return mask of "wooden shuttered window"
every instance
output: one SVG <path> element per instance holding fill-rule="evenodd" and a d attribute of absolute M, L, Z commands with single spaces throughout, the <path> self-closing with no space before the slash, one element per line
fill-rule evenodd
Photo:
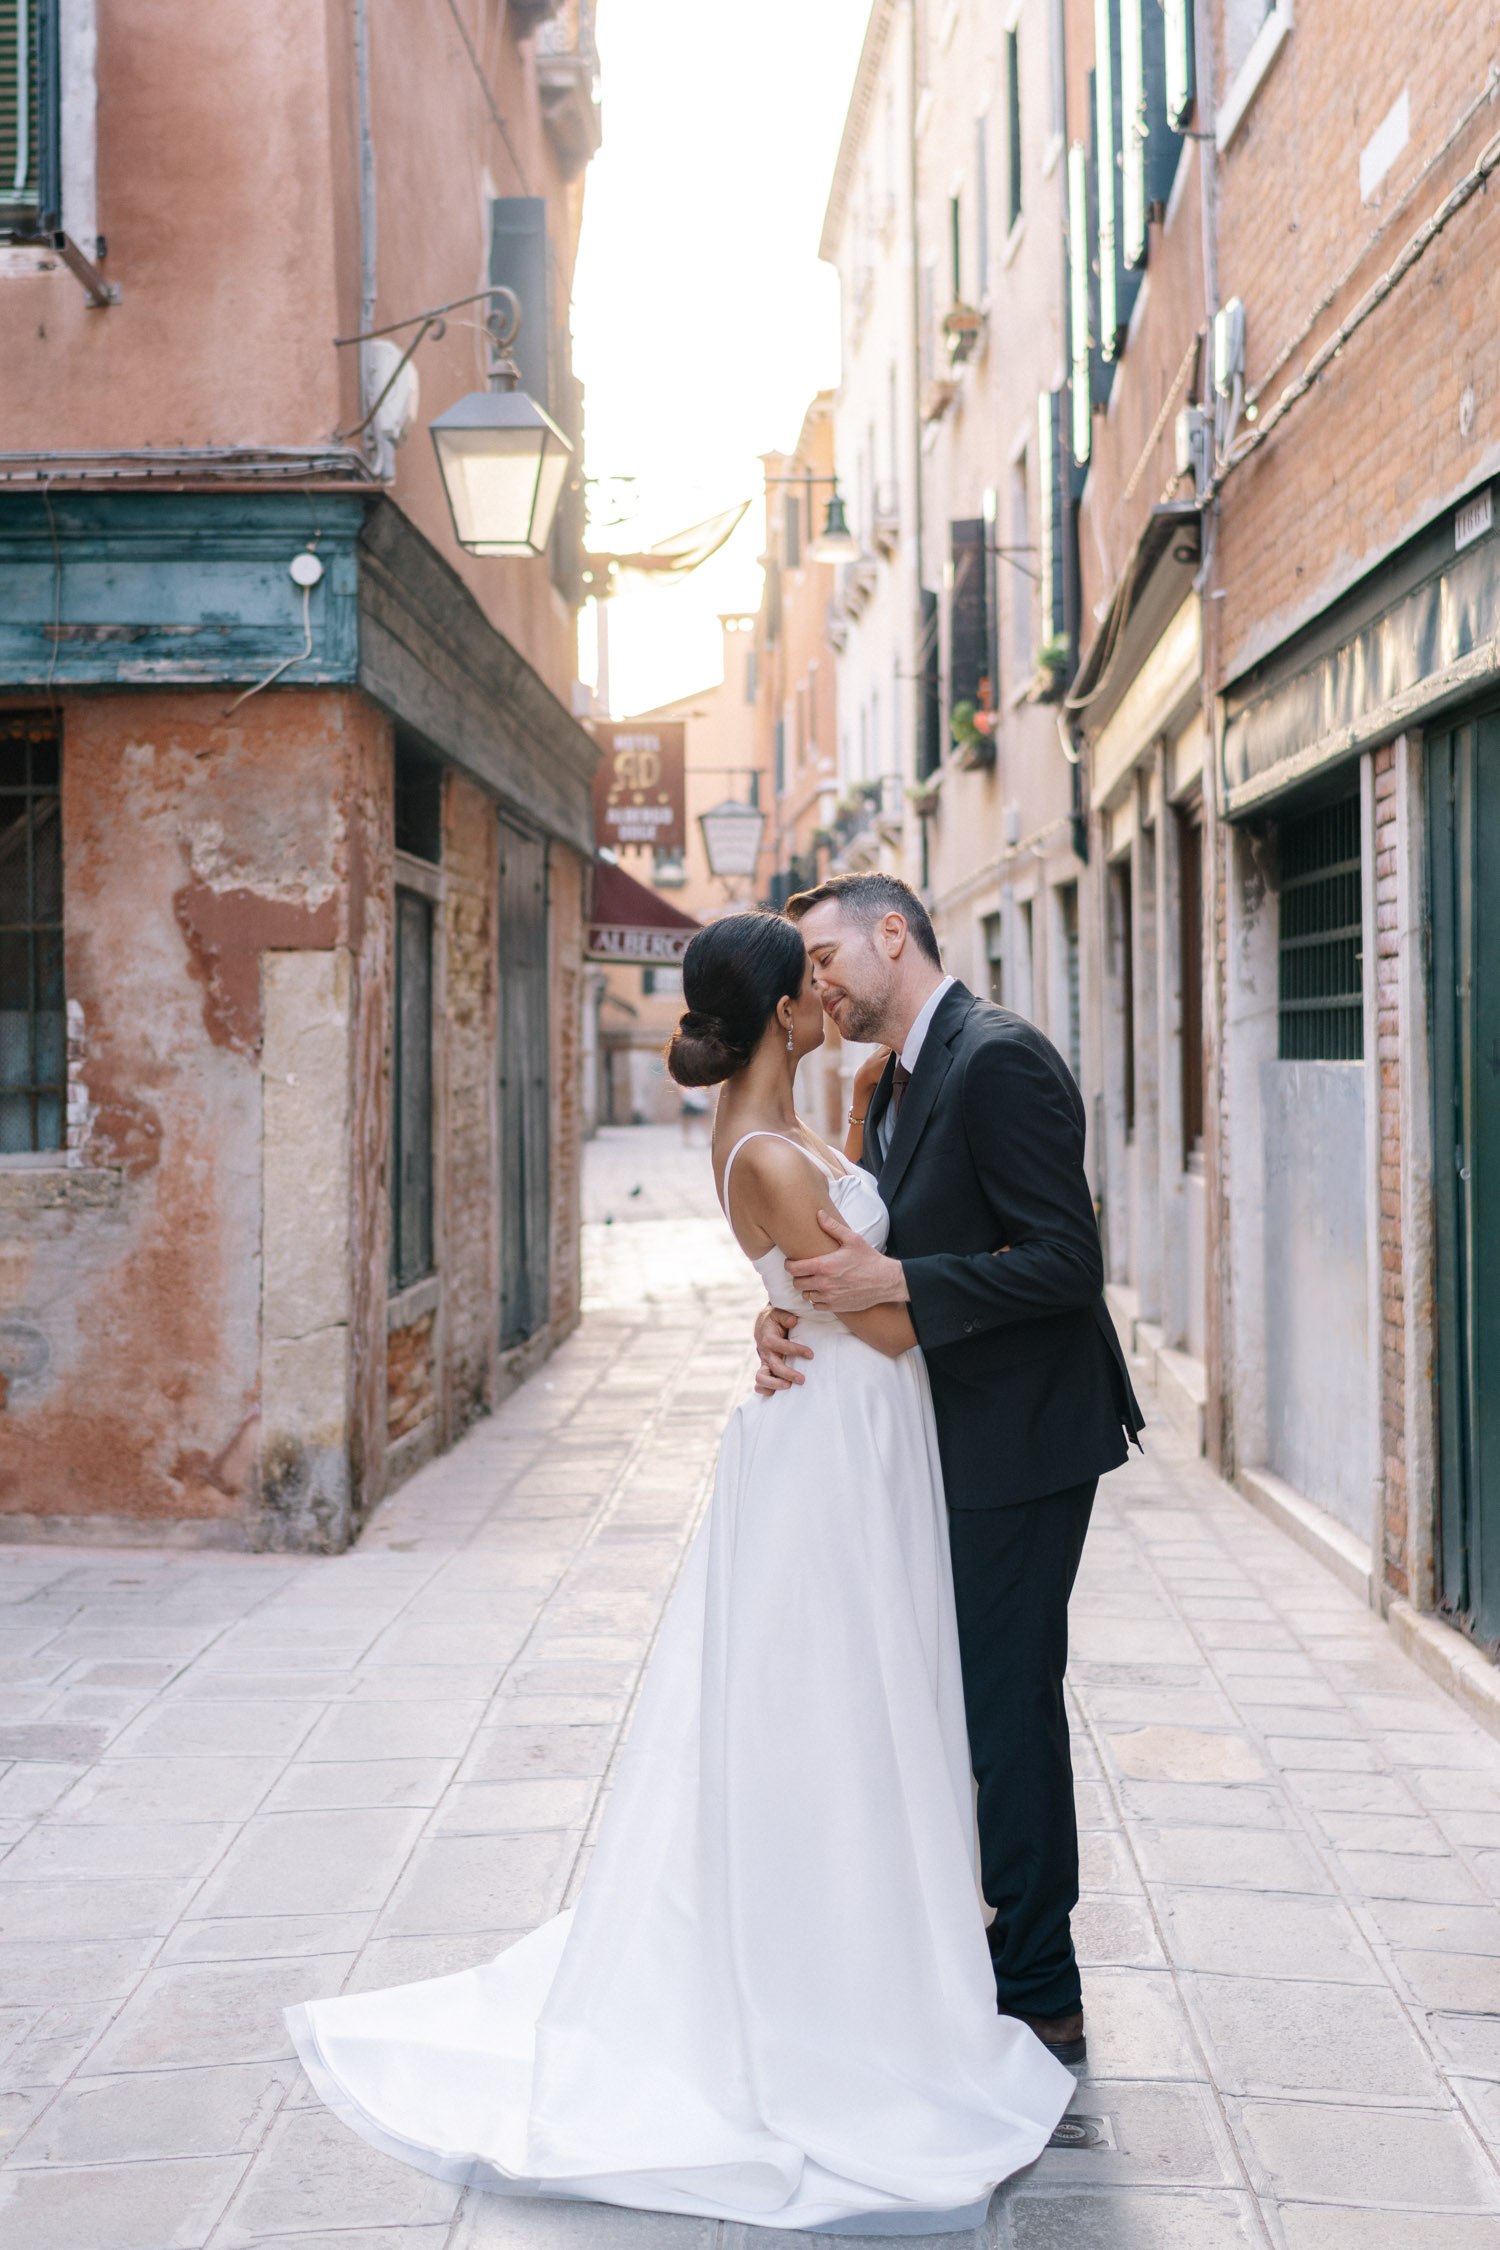
<path fill-rule="evenodd" d="M 61 198 L 58 0 L 0 0 L 0 239 L 21 239 L 56 230 L 61 224 Z"/>
<path fill-rule="evenodd" d="M 556 403 L 552 342 L 552 265 L 546 225 L 546 200 L 540 197 L 499 197 L 491 203 L 490 284 L 511 289 L 521 308 L 521 327 L 511 351 L 520 375 L 521 388 L 542 409 L 553 413 Z"/>
<path fill-rule="evenodd" d="M 1064 451 L 1063 392 L 1046 390 L 1038 395 L 1038 461 L 1040 496 L 1040 518 L 1038 529 L 1041 639 L 1045 643 L 1055 640 L 1066 631 L 1066 592 L 1064 522 L 1068 474 Z"/>
<path fill-rule="evenodd" d="M 989 678 L 989 640 L 986 555 L 986 522 L 981 518 L 950 521 L 951 590 L 949 616 L 949 716 L 960 703 L 979 707 L 981 682 Z"/>

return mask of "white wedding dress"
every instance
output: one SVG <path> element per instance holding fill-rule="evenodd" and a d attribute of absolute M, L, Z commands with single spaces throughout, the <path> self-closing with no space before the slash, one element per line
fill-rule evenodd
<path fill-rule="evenodd" d="M 1072 2077 L 1024 2026 L 999 2016 L 975 1878 L 972 1802 L 943 1497 L 925 1365 L 918 1349 L 892 1361 L 800 1302 L 776 1249 L 755 1262 L 773 1303 L 797 1308 L 817 1353 L 804 1387 L 742 1402 L 727 1423 L 712 1503 L 662 1627 L 579 1902 L 483 1967 L 423 1983 L 307 2004 L 287 2016 L 306 2070 L 327 2106 L 374 2145 L 446 2180 L 528 2196 L 562 2196 L 795 2229 L 871 2234 L 953 2230 L 979 2224 L 995 2184 L 1039 2155 L 1075 2088 Z M 844 1220 L 883 1247 L 889 1220 L 871 1177 L 857 1168 L 829 1181 Z"/>

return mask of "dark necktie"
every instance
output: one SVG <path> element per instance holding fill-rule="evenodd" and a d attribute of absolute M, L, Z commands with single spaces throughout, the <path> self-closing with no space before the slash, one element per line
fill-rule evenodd
<path fill-rule="evenodd" d="M 910 1082 L 912 1074 L 898 1059 L 894 1071 L 890 1105 L 893 1129 L 898 1120 L 903 1094 Z"/>

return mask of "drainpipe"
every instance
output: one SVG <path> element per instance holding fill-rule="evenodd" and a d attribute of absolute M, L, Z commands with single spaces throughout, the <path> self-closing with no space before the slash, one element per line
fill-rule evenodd
<path fill-rule="evenodd" d="M 353 0 L 359 127 L 359 218 L 361 269 L 360 334 L 368 333 L 375 325 L 377 293 L 377 211 L 375 159 L 371 118 L 368 0 Z M 364 346 L 361 350 L 361 408 L 367 411 L 369 403 Z M 372 429 L 365 438 L 366 454 L 378 453 L 379 440 Z"/>
<path fill-rule="evenodd" d="M 912 361 L 914 450 L 913 457 L 913 514 L 916 562 L 913 610 L 915 661 L 913 665 L 915 712 L 912 734 L 913 749 L 912 778 L 919 781 L 924 746 L 927 664 L 924 643 L 926 625 L 923 598 L 925 572 L 921 402 L 923 349 L 919 209 L 919 167 L 917 121 L 919 104 L 921 0 L 908 0 L 910 36 L 909 58 L 911 246 Z M 926 884 L 927 833 L 924 821 L 922 879 Z"/>
<path fill-rule="evenodd" d="M 1231 1479 L 1238 1468 L 1233 1386 L 1226 1381 L 1226 1365 L 1235 1343 L 1235 1256 L 1247 1247 L 1236 1243 L 1226 1196 L 1226 1152 L 1222 1143 L 1227 997 L 1219 963 L 1220 914 L 1228 915 L 1234 846 L 1220 815 L 1221 753 L 1217 686 L 1219 611 L 1213 598 L 1220 500 L 1215 496 L 1202 523 L 1202 560 L 1194 582 L 1201 599 L 1202 708 L 1207 748 L 1204 765 L 1202 872 L 1208 885 L 1202 916 L 1205 956 L 1203 972 L 1205 1199 L 1205 1369 L 1207 1389 L 1206 1452 L 1212 1468 Z M 1195 0 L 1194 31 L 1198 139 L 1193 143 L 1201 163 L 1200 198 L 1205 294 L 1206 354 L 1211 355 L 1214 318 L 1219 306 L 1217 258 L 1217 149 L 1213 134 L 1213 91 L 1216 81 L 1212 7 L 1207 0 Z"/>

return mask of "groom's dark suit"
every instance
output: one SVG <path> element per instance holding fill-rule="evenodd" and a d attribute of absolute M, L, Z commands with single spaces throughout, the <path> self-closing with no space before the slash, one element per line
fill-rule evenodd
<path fill-rule="evenodd" d="M 1077 1897 L 1077 1840 L 1062 1680 L 1067 1654 L 1067 1606 L 1099 1475 L 1120 1465 L 1143 1421 L 1102 1292 L 1103 1272 L 1096 1218 L 1083 1167 L 1085 1114 L 1080 1092 L 1061 1056 L 1033 1025 L 953 984 L 935 1011 L 881 1163 L 880 1130 L 892 1095 L 893 1061 L 870 1102 L 863 1146 L 891 1216 L 888 1253 L 903 1263 L 914 1326 L 928 1366 L 946 1488 L 971 1751 L 979 1795 L 982 1881 L 997 1918 L 991 1936 L 1001 2006 L 1037 2016 L 1065 2015 L 1080 2004 L 1068 1919 Z"/>

